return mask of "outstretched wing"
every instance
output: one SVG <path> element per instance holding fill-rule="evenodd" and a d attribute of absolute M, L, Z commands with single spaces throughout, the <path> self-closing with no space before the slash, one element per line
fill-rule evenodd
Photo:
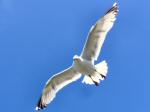
<path fill-rule="evenodd" d="M 118 5 L 115 3 L 112 8 L 108 11 L 107 12 L 104 17 L 103 17 L 99 20 L 97 22 L 94 26 L 93 25 L 89 33 L 88 38 L 85 45 L 81 55 L 82 57 L 83 58 L 88 60 L 94 62 L 95 59 L 96 61 L 98 57 L 102 46 L 104 42 L 106 36 L 109 31 L 112 27 L 116 19 L 116 16 L 118 12 Z"/>
<path fill-rule="evenodd" d="M 55 75 L 47 81 L 46 85 L 42 93 L 42 96 L 41 96 L 37 105 L 36 110 L 38 110 L 46 108 L 46 107 L 55 97 L 57 92 L 65 86 L 74 81 L 75 81 L 81 77 L 81 74 L 77 73 L 73 67 L 71 67 Z"/>

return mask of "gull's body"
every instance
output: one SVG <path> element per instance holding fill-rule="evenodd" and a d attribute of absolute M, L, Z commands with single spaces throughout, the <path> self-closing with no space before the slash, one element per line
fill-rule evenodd
<path fill-rule="evenodd" d="M 83 75 L 84 77 L 82 82 L 86 84 L 90 84 L 90 85 L 94 84 L 97 86 L 99 85 L 100 81 L 105 79 L 107 73 L 107 69 L 108 69 L 106 61 L 103 61 L 98 64 L 95 65 L 94 62 L 95 61 L 97 60 L 103 44 L 107 34 L 109 32 L 113 25 L 116 19 L 116 16 L 118 12 L 118 5 L 115 3 L 113 6 L 102 18 L 98 20 L 94 26 L 93 25 L 88 35 L 88 37 L 85 45 L 83 51 L 80 56 L 75 55 L 73 58 L 73 64 L 67 69 L 55 75 L 48 80 L 40 98 L 38 104 L 36 108 L 36 110 L 39 110 L 47 107 L 47 106 L 55 97 L 57 92 L 65 86 L 77 80 Z"/>
<path fill-rule="evenodd" d="M 81 58 L 82 57 L 79 57 L 76 55 L 75 57 L 78 59 L 79 58 L 79 60 L 78 60 L 74 59 L 74 61 L 73 65 L 76 71 L 80 72 L 79 73 L 87 75 L 94 71 L 95 67 L 94 69 L 94 64 L 91 63 L 91 62 Z"/>

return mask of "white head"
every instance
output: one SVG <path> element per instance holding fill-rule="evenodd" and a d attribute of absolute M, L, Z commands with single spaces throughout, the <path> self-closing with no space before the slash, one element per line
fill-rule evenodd
<path fill-rule="evenodd" d="M 73 61 L 76 62 L 80 62 L 84 60 L 80 57 L 81 56 L 76 55 L 73 57 Z"/>

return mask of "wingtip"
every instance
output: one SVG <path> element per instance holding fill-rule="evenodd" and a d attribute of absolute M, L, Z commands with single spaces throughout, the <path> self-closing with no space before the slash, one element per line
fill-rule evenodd
<path fill-rule="evenodd" d="M 40 98 L 38 102 L 37 107 L 34 109 L 37 111 L 43 109 L 44 109 L 48 106 L 45 104 L 43 104 L 41 98 Z"/>
<path fill-rule="evenodd" d="M 37 111 L 44 109 L 46 109 L 47 106 L 42 107 L 38 107 L 38 106 L 34 109 Z"/>
<path fill-rule="evenodd" d="M 35 108 L 36 112 L 37 111 L 41 109 L 38 107 Z"/>
<path fill-rule="evenodd" d="M 115 2 L 112 7 L 112 9 L 115 9 L 119 10 L 119 6 L 117 2 Z"/>
<path fill-rule="evenodd" d="M 113 5 L 106 13 L 107 14 L 112 12 L 115 13 L 116 16 L 119 10 L 119 7 L 117 2 L 116 1 Z"/>
<path fill-rule="evenodd" d="M 116 6 L 118 6 L 118 3 L 116 1 L 113 5 L 113 7 Z"/>

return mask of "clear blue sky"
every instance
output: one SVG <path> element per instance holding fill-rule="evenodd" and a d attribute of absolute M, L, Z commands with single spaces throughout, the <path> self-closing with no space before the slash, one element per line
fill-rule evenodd
<path fill-rule="evenodd" d="M 0 107 L 1 112 L 33 112 L 39 98 L 42 90 L 48 78 L 72 64 L 72 57 L 76 54 L 80 54 L 88 32 L 92 24 L 104 14 L 112 5 L 116 1 L 112 0 L 37 0 L 0 0 L 0 77 Z M 109 71 L 107 80 L 103 81 L 99 87 L 83 85 L 80 80 L 64 88 L 62 91 L 58 93 L 55 99 L 44 112 L 150 112 L 150 43 L 150 0 L 119 0 L 120 11 L 116 23 L 111 31 L 108 35 L 101 52 L 98 62 L 107 59 L 109 66 Z"/>

